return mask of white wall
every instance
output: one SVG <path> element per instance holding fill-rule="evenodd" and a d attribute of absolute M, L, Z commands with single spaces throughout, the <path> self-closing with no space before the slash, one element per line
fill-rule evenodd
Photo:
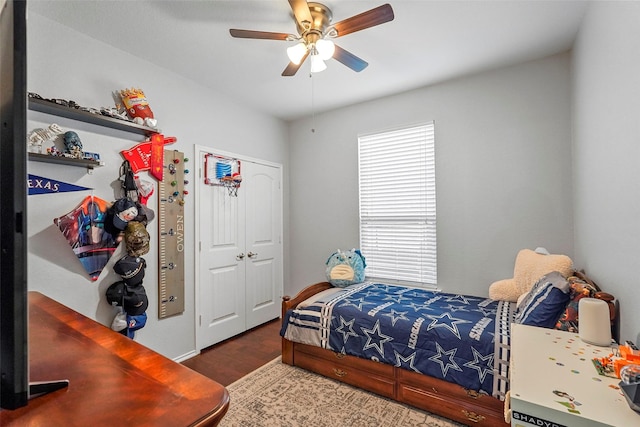
<path fill-rule="evenodd" d="M 324 263 L 334 250 L 358 247 L 358 208 L 357 135 L 435 119 L 436 150 L 438 269 L 438 284 L 443 290 L 487 296 L 489 285 L 495 280 L 512 277 L 514 260 L 519 249 L 543 246 L 552 252 L 571 255 L 573 251 L 571 189 L 570 63 L 568 53 L 460 79 L 398 95 L 317 115 L 314 119 L 299 120 L 291 124 L 290 242 L 291 287 L 284 290 L 294 293 L 307 285 L 324 279 Z"/>
<path fill-rule="evenodd" d="M 640 141 L 640 2 L 594 2 L 588 10 L 573 51 L 573 84 L 574 136 L 573 151 L 575 258 L 602 288 L 614 294 L 621 302 L 621 338 L 635 340 L 640 338 L 640 280 L 634 269 L 640 258 Z"/>
<path fill-rule="evenodd" d="M 193 192 L 198 175 L 198 165 L 194 155 L 195 144 L 283 164 L 286 178 L 288 159 L 287 128 L 284 122 L 248 109 L 193 82 L 83 35 L 34 13 L 30 13 L 28 21 L 28 90 L 49 98 L 73 99 L 82 106 L 113 106 L 111 91 L 132 87 L 140 87 L 145 91 L 160 128 L 166 135 L 177 137 L 178 142 L 166 148 L 180 150 L 192 161 L 186 166 L 192 172 L 186 177 L 192 182 L 186 187 Z M 110 325 L 114 312 L 106 303 L 103 291 L 120 277 L 111 270 L 112 265 L 125 251 L 120 247 L 97 281 L 91 282 L 60 232 L 53 224 L 52 219 L 73 210 L 90 191 L 28 196 L 29 258 L 29 289 L 39 291 L 106 325 Z M 158 279 L 157 221 L 150 223 L 151 249 L 145 257 L 147 266 L 144 284 L 149 297 L 148 324 L 135 335 L 137 341 L 171 358 L 180 358 L 193 352 L 195 348 L 194 277 L 195 215 L 193 199 L 188 197 L 185 207 L 185 298 L 185 313 L 162 320 L 158 319 L 157 283 Z M 81 168 L 29 162 L 29 173 L 92 188 L 95 196 L 111 201 L 117 197 L 119 169 L 123 159 L 119 153 L 141 141 L 144 137 L 117 131 L 100 129 L 93 126 L 29 111 L 28 130 L 55 122 L 65 129 L 78 131 L 86 151 L 99 152 L 106 164 L 89 175 Z M 149 206 L 157 206 L 157 190 L 149 202 Z M 285 224 L 288 215 L 285 185 Z"/>

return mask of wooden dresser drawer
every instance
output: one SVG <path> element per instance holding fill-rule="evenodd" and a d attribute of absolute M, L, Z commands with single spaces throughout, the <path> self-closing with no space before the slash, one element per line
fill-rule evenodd
<path fill-rule="evenodd" d="M 503 402 L 498 399 L 466 389 L 456 384 L 441 381 L 402 369 L 398 369 L 398 400 L 426 410 L 433 410 L 434 400 L 438 401 L 437 406 L 442 409 L 441 414 L 458 421 L 465 423 L 480 426 L 507 426 L 503 418 Z"/>
<path fill-rule="evenodd" d="M 490 396 L 469 391 L 457 385 L 370 360 L 340 354 L 324 349 L 297 343 L 291 343 L 292 351 L 292 364 L 299 367 L 319 374 L 427 411 L 441 415 L 468 425 L 483 427 L 508 427 L 503 415 L 503 402 Z"/>
<path fill-rule="evenodd" d="M 403 384 L 398 384 L 398 390 L 399 400 L 405 403 L 428 411 L 432 411 L 437 407 L 438 414 L 467 425 L 480 426 L 502 426 L 507 427 L 501 412 L 493 413 L 489 413 L 486 407 L 475 405 L 473 401 L 460 402 L 459 400 L 455 401 L 446 395 L 426 390 Z"/>
<path fill-rule="evenodd" d="M 341 366 L 354 368 L 376 375 L 386 377 L 390 379 L 394 379 L 395 375 L 393 366 L 373 361 L 339 353 L 317 347 L 295 343 L 296 351 L 305 353 L 315 357 L 321 359 L 331 362 L 339 362 Z"/>
<path fill-rule="evenodd" d="M 317 357 L 308 353 L 297 353 L 295 360 L 296 366 L 351 385 L 369 390 L 377 394 L 393 399 L 395 396 L 395 381 L 392 370 L 391 377 L 368 371 L 364 371 L 345 364 L 343 359 L 338 359 L 334 362 L 327 361 L 326 359 Z"/>
<path fill-rule="evenodd" d="M 474 402 L 475 405 L 502 411 L 503 406 L 503 402 L 488 395 L 471 390 L 466 389 L 459 385 L 447 382 L 439 381 L 433 378 L 402 369 L 398 369 L 398 383 L 407 386 L 416 386 L 422 388 L 426 388 L 431 394 L 454 398 L 455 400 L 466 399 Z"/>

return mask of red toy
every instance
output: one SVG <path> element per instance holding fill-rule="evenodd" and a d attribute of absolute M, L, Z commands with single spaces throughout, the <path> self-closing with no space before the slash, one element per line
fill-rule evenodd
<path fill-rule="evenodd" d="M 157 122 L 142 89 L 134 88 L 121 90 L 119 93 L 128 115 L 133 121 L 139 124 L 143 124 L 155 128 Z"/>

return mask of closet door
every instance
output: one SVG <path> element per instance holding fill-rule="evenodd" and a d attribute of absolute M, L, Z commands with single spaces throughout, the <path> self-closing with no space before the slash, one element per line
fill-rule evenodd
<path fill-rule="evenodd" d="M 244 162 L 242 168 L 243 172 L 243 190 L 246 194 L 246 258 L 246 328 L 249 329 L 280 316 L 283 283 L 282 248 L 282 204 L 280 182 L 280 168 L 251 162 Z"/>
<path fill-rule="evenodd" d="M 201 183 L 198 189 L 197 218 L 199 226 L 198 282 L 196 288 L 198 314 L 196 340 L 198 349 L 202 349 L 278 317 L 280 313 L 280 303 L 283 290 L 281 166 L 241 159 L 242 182 L 237 194 L 233 196 L 223 187 Z"/>
<path fill-rule="evenodd" d="M 198 287 L 197 291 L 199 308 L 197 341 L 200 349 L 216 343 L 245 331 L 246 308 L 245 278 L 245 197 L 231 197 L 224 187 L 200 184 L 199 234 L 200 240 Z"/>

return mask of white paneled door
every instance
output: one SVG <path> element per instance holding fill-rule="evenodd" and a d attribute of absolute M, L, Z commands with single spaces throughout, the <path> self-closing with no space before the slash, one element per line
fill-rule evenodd
<path fill-rule="evenodd" d="M 198 225 L 199 245 L 197 285 L 197 344 L 199 350 L 273 319 L 279 317 L 283 290 L 281 166 L 255 160 L 240 159 L 242 182 L 236 196 L 230 195 L 226 188 L 207 184 L 201 178 L 198 190 Z M 201 165 L 206 153 L 201 153 Z"/>

